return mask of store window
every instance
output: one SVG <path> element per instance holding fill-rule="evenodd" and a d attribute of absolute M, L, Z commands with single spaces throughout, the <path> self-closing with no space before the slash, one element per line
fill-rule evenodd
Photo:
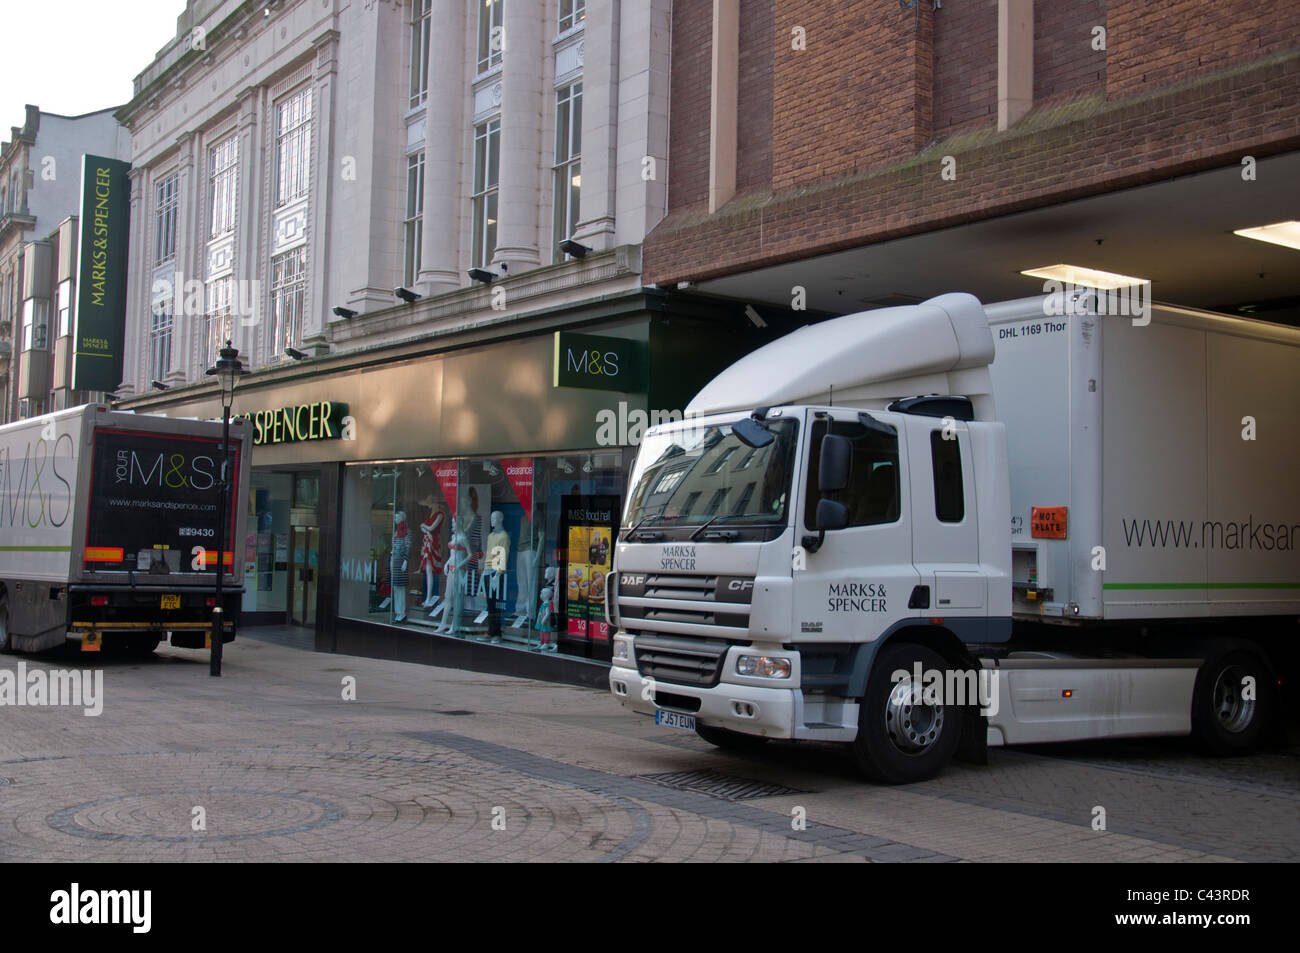
<path fill-rule="evenodd" d="M 563 455 L 367 463 L 346 466 L 343 493 L 339 610 L 342 617 L 399 626 L 418 632 L 490 642 L 533 650 L 608 659 L 610 636 L 604 617 L 604 589 L 617 531 L 626 474 L 621 450 Z"/>

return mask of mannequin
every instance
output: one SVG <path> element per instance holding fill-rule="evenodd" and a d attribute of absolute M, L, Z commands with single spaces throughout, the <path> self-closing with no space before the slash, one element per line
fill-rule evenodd
<path fill-rule="evenodd" d="M 432 607 L 437 600 L 437 592 L 435 576 L 439 574 L 444 560 L 441 550 L 440 530 L 446 515 L 445 511 L 434 503 L 432 495 L 420 502 L 430 510 L 427 518 L 420 526 L 422 537 L 420 569 L 425 573 L 425 598 L 421 604 L 425 608 Z"/>
<path fill-rule="evenodd" d="M 479 588 L 479 576 L 482 568 L 483 548 L 482 518 L 478 511 L 479 507 L 479 498 L 476 488 L 471 486 L 468 491 L 470 510 L 462 526 L 467 538 L 469 549 L 469 563 L 467 569 L 468 576 L 466 590 L 467 598 L 474 600 L 469 603 L 473 608 L 480 608 L 477 595 Z"/>
<path fill-rule="evenodd" d="M 557 589 L 558 571 L 557 567 L 546 567 L 544 576 L 545 584 L 540 593 L 540 601 L 537 617 L 537 630 L 539 634 L 539 651 L 556 651 L 558 645 L 555 629 L 555 597 Z"/>
<path fill-rule="evenodd" d="M 443 622 L 434 630 L 439 633 L 456 634 L 459 630 L 461 614 L 468 582 L 469 548 L 463 522 L 461 527 L 455 528 L 448 548 L 449 554 L 442 570 L 448 587 Z"/>
<path fill-rule="evenodd" d="M 534 562 L 534 551 L 531 538 L 531 527 L 525 514 L 520 529 L 516 559 L 516 575 L 517 595 L 515 607 L 515 615 L 527 619 L 530 615 L 530 599 L 535 587 Z"/>
<path fill-rule="evenodd" d="M 481 589 L 487 602 L 489 639 L 494 642 L 501 641 L 501 621 L 498 609 L 500 602 L 505 600 L 507 588 L 507 571 L 510 548 L 510 539 L 504 528 L 504 514 L 500 511 L 493 511 L 490 515 L 490 530 L 487 540 Z"/>
<path fill-rule="evenodd" d="M 406 617 L 406 601 L 408 581 L 409 537 L 404 510 L 397 510 L 394 515 L 394 531 L 390 564 L 391 593 L 393 601 L 394 624 L 404 622 Z"/>

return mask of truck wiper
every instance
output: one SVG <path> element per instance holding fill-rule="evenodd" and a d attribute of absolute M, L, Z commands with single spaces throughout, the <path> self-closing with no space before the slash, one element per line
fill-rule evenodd
<path fill-rule="evenodd" d="M 703 531 L 723 516 L 724 514 L 718 513 L 705 522 L 700 525 L 689 537 L 691 541 L 695 541 Z"/>
<path fill-rule="evenodd" d="M 646 515 L 642 519 L 637 521 L 633 526 L 626 531 L 625 538 L 631 538 L 641 527 L 650 522 L 660 519 L 662 515 L 662 509 L 660 512 Z"/>

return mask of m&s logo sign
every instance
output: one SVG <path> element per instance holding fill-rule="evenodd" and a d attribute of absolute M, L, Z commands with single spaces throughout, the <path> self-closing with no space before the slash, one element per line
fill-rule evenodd
<path fill-rule="evenodd" d="M 591 388 L 615 391 L 631 391 L 640 387 L 640 342 L 619 338 L 586 335 L 557 331 L 554 335 L 554 386 Z"/>

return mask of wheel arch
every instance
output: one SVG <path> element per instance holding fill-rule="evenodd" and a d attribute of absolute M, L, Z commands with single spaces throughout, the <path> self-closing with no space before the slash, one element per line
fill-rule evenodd
<path fill-rule="evenodd" d="M 875 658 L 886 645 L 903 642 L 921 645 L 936 651 L 950 664 L 964 669 L 978 666 L 973 657 L 960 637 L 947 625 L 921 623 L 914 619 L 907 619 L 895 624 L 874 641 L 860 645 L 856 654 L 850 675 L 848 688 L 849 698 L 861 698 L 865 696 L 867 685 Z"/>

